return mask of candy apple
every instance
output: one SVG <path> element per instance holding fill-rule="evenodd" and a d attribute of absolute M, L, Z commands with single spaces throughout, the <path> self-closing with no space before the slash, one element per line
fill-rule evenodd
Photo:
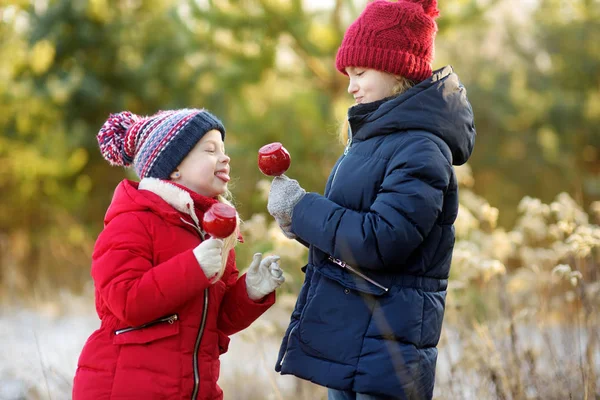
<path fill-rule="evenodd" d="M 286 172 L 290 165 L 291 161 L 289 152 L 284 148 L 282 144 L 278 142 L 274 142 L 263 146 L 259 149 L 258 156 L 258 166 L 262 173 L 268 176 L 279 176 Z"/>
<path fill-rule="evenodd" d="M 236 213 L 235 208 L 223 203 L 215 203 L 208 209 L 203 218 L 203 227 L 206 232 L 207 233 L 214 238 L 222 239 L 228 237 L 235 231 L 237 222 Z"/>

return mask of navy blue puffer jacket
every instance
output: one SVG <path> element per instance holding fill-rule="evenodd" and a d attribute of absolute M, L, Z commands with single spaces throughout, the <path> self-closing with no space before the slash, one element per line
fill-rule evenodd
<path fill-rule="evenodd" d="M 398 97 L 352 107 L 348 113 L 352 137 L 344 153 L 336 163 L 328 180 L 324 196 L 308 192 L 293 209 L 292 230 L 310 249 L 305 279 L 281 347 L 276 369 L 283 374 L 292 374 L 330 388 L 386 396 L 399 399 L 429 399 L 433 395 L 437 349 L 444 313 L 447 283 L 455 237 L 453 225 L 458 211 L 458 188 L 453 166 L 466 163 L 473 149 L 475 132 L 472 110 L 463 87 L 450 67 L 445 67 Z M 355 271 L 342 267 L 346 264 Z"/>

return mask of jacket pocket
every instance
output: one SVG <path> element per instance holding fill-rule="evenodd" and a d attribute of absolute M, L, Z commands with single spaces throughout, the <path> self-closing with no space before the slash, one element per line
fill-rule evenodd
<path fill-rule="evenodd" d="M 382 296 L 388 293 L 389 289 L 385 287 L 375 280 L 367 276 L 353 267 L 347 265 L 340 260 L 336 260 L 346 265 L 345 267 L 330 259 L 329 259 L 327 264 L 319 268 L 319 272 L 332 280 L 336 281 L 346 288 L 367 294 L 377 296 Z"/>
<path fill-rule="evenodd" d="M 304 351 L 313 356 L 346 364 L 355 364 L 357 357 L 361 354 L 362 339 L 368 327 L 375 302 L 375 296 L 341 285 L 338 281 L 324 275 L 317 269 L 314 273 L 309 294 L 298 325 L 298 335 Z"/>
<path fill-rule="evenodd" d="M 173 336 L 178 334 L 180 330 L 178 316 L 175 314 L 140 326 L 121 329 L 117 330 L 113 338 L 113 344 L 121 345 L 130 344 L 143 344 L 153 342 L 168 337 Z"/>

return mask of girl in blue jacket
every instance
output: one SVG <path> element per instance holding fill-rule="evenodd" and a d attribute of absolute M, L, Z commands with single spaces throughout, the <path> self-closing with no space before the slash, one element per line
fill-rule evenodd
<path fill-rule="evenodd" d="M 267 207 L 287 236 L 306 244 L 310 249 L 305 279 L 280 350 L 275 369 L 283 374 L 291 374 L 329 388 L 329 399 L 432 399 L 438 344 L 443 320 L 447 283 L 455 237 L 453 225 L 458 211 L 457 181 L 452 165 L 464 164 L 472 153 L 475 137 L 473 114 L 464 88 L 450 66 L 431 72 L 438 12 L 436 0 L 400 0 L 394 3 L 383 0 L 374 0 L 347 30 L 336 57 L 336 68 L 350 79 L 348 90 L 357 103 L 348 110 L 347 147 L 335 165 L 327 182 L 324 196 L 305 192 L 295 180 L 283 176 L 273 179 Z"/>

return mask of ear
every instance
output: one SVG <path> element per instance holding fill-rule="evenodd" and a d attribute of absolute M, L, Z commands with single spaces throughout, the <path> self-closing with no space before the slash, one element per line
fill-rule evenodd
<path fill-rule="evenodd" d="M 173 180 L 178 180 L 181 176 L 181 175 L 178 169 L 175 169 L 170 175 L 170 179 Z"/>

